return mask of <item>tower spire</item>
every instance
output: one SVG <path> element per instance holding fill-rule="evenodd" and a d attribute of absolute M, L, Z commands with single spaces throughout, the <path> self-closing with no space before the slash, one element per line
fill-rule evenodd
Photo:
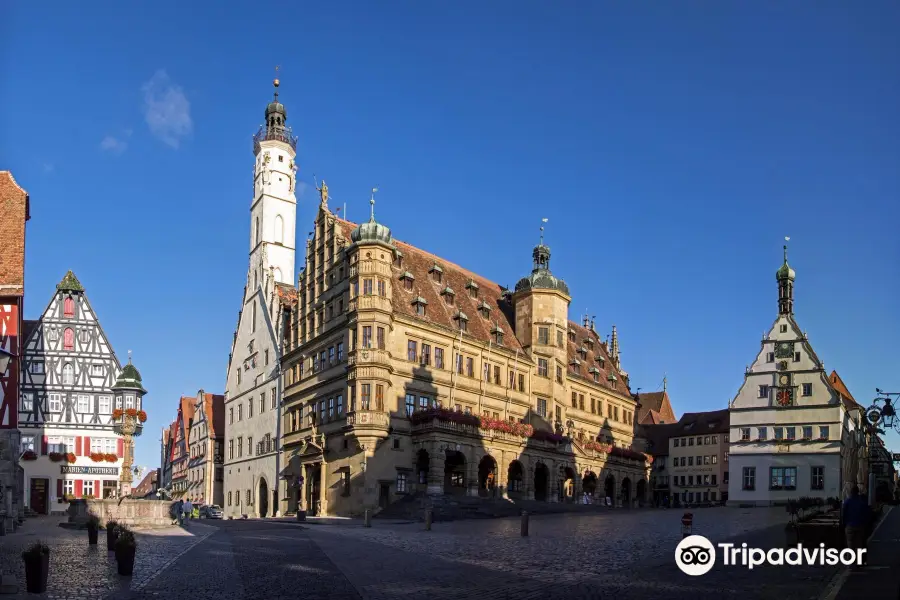
<path fill-rule="evenodd" d="M 795 277 L 795 271 L 789 266 L 787 258 L 788 242 L 791 238 L 786 236 L 783 248 L 784 257 L 783 264 L 776 273 L 776 279 L 778 283 L 779 294 L 778 298 L 779 314 L 784 315 L 793 315 L 793 289 Z"/>
<path fill-rule="evenodd" d="M 617 368 L 619 367 L 620 360 L 619 349 L 619 344 L 618 340 L 617 329 L 615 325 L 613 325 L 612 330 L 610 352 L 612 358 Z"/>
<path fill-rule="evenodd" d="M 378 191 L 378 187 L 373 187 L 371 192 L 370 203 L 370 222 L 375 222 L 375 217 L 374 210 L 375 204 L 375 195 Z"/>

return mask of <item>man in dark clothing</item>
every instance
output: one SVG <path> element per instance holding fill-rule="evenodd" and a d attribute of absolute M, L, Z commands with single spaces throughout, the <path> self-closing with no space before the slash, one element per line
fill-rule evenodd
<path fill-rule="evenodd" d="M 866 501 L 860 494 L 858 486 L 854 485 L 852 488 L 850 497 L 846 499 L 843 505 L 842 520 L 845 527 L 846 541 L 847 548 L 854 549 L 860 549 L 865 548 L 867 531 L 870 515 L 870 510 Z"/>

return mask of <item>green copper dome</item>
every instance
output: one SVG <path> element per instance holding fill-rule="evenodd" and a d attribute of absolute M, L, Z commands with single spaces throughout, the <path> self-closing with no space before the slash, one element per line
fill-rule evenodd
<path fill-rule="evenodd" d="M 789 266 L 787 258 L 787 245 L 783 246 L 784 255 L 783 264 L 776 273 L 776 279 L 780 281 L 786 279 L 791 280 L 795 280 L 795 271 Z"/>
<path fill-rule="evenodd" d="M 129 362 L 122 370 L 115 383 L 111 389 L 123 389 L 136 390 L 146 394 L 146 391 L 142 386 L 142 380 L 139 372 L 129 359 Z"/>
<path fill-rule="evenodd" d="M 533 258 L 534 266 L 531 274 L 519 280 L 515 287 L 515 292 L 534 289 L 543 289 L 556 290 L 568 295 L 570 293 L 567 285 L 562 279 L 558 278 L 551 273 L 549 268 L 550 248 L 542 243 L 534 248 L 533 253 Z"/>
<path fill-rule="evenodd" d="M 386 226 L 377 222 L 374 215 L 374 196 L 370 201 L 371 209 L 371 213 L 369 221 L 358 226 L 351 234 L 351 241 L 356 244 L 377 243 L 388 245 L 392 245 L 392 235 L 390 229 Z"/>

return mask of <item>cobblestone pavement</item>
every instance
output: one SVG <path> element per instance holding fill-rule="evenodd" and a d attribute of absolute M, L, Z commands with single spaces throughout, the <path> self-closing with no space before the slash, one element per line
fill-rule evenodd
<path fill-rule="evenodd" d="M 730 599 L 784 600 L 817 598 L 837 569 L 817 567 L 771 567 L 752 570 L 718 565 L 706 576 L 691 578 L 679 572 L 672 557 L 680 535 L 680 511 L 618 511 L 596 515 L 549 515 L 532 518 L 529 538 L 519 536 L 519 519 L 438 523 L 428 532 L 422 524 L 374 523 L 371 529 L 352 523 L 299 525 L 283 521 L 226 521 L 215 523 L 219 531 L 194 548 L 131 597 L 137 600 L 166 599 L 209 600 L 227 595 L 230 600 L 296 598 L 382 600 L 426 597 L 430 600 L 495 599 L 645 599 L 652 594 L 676 600 Z M 695 510 L 695 531 L 717 541 L 731 540 L 766 549 L 783 545 L 784 509 L 715 509 Z"/>
<path fill-rule="evenodd" d="M 20 591 L 19 597 L 32 598 L 36 596 L 25 594 L 25 580 L 24 565 L 21 554 L 24 549 L 41 540 L 51 548 L 50 569 L 47 594 L 41 597 L 52 599 L 99 599 L 109 596 L 118 597 L 129 589 L 141 587 L 168 565 L 173 558 L 217 529 L 205 525 L 193 526 L 189 529 L 172 528 L 147 532 L 136 532 L 138 552 L 134 573 L 130 579 L 118 575 L 114 555 L 106 550 L 105 532 L 101 531 L 97 546 L 88 545 L 87 531 L 64 529 L 58 525 L 67 519 L 55 517 L 39 517 L 26 520 L 25 524 L 14 534 L 0 538 L 0 573 L 14 576 Z"/>

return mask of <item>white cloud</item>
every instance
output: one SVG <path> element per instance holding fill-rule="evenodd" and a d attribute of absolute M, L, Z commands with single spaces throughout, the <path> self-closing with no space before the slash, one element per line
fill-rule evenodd
<path fill-rule="evenodd" d="M 144 113 L 146 122 L 152 134 L 166 144 L 177 149 L 182 139 L 192 133 L 193 124 L 190 114 L 190 104 L 181 87 L 174 83 L 169 77 L 165 70 L 158 70 L 142 87 L 144 98 Z"/>
<path fill-rule="evenodd" d="M 111 135 L 107 135 L 102 140 L 100 144 L 100 149 L 116 154 L 121 154 L 127 149 L 127 143 Z"/>

